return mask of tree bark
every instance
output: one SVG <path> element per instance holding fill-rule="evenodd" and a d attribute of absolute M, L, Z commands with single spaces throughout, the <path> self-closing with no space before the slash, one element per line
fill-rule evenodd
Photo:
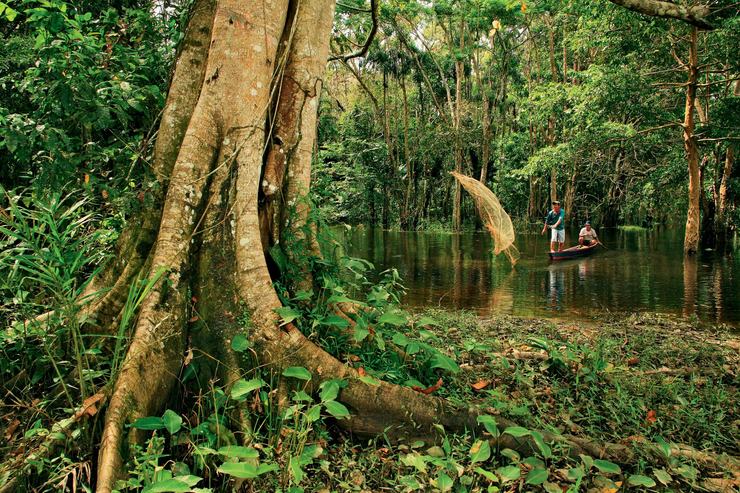
<path fill-rule="evenodd" d="M 693 255 L 698 252 L 700 239 L 700 174 L 698 158 L 698 149 L 696 140 L 694 136 L 694 116 L 698 75 L 697 34 L 697 29 L 693 28 L 691 34 L 689 49 L 689 56 L 687 68 L 688 75 L 683 132 L 684 147 L 687 155 L 689 180 L 688 191 L 689 201 L 684 242 L 684 255 Z"/>
<path fill-rule="evenodd" d="M 609 0 L 613 3 L 621 6 L 630 10 L 651 16 L 676 19 L 681 20 L 701 29 L 712 29 L 711 24 L 705 19 L 711 12 L 709 6 L 701 5 L 685 6 L 666 1 L 656 0 Z"/>

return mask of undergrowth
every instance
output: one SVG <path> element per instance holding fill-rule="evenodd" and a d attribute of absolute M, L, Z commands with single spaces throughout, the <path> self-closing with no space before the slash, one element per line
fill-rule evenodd
<path fill-rule="evenodd" d="M 682 443 L 715 453 L 739 454 L 737 340 L 721 330 L 697 332 L 684 323 L 643 315 L 577 325 L 504 317 L 484 321 L 471 313 L 430 310 L 415 314 L 401 308 L 402 281 L 394 269 L 376 275 L 369 261 L 346 257 L 330 237 L 321 237 L 325 255 L 303 256 L 308 265 L 294 266 L 276 252 L 273 256 L 286 281 L 275 286 L 285 306 L 278 311 L 283 323 L 292 323 L 341 361 L 358 369 L 363 383 L 376 386 L 381 379 L 482 409 L 482 434 L 450 435 L 440 427 L 437 442 L 411 441 L 391 444 L 383 435 L 366 443 L 340 431 L 336 424 L 351 413 L 340 401 L 344 380 L 325 381 L 315 394 L 306 391 L 311 375 L 304 367 L 290 367 L 279 373 L 254 365 L 231 387 L 198 372 L 198 365 L 187 357 L 178 394 L 163 415 L 144 417 L 129 425 L 149 433 L 145 443 L 131 451 L 125 477 L 116 485 L 120 492 L 251 491 L 548 491 L 623 491 L 633 488 L 673 491 L 714 490 L 727 485 L 726 472 L 704 470 L 696 463 L 671 455 L 670 443 Z M 100 263 L 110 242 L 81 203 L 59 196 L 31 208 L 15 197 L 0 223 L 3 320 L 0 347 L 3 402 L 0 414 L 5 439 L 0 447 L 0 489 L 12 486 L 11 491 L 90 491 L 94 482 L 95 451 L 109 382 L 114 379 L 140 304 L 161 273 L 134 283 L 115 336 L 102 337 L 85 332 L 75 320 L 85 279 Z M 620 464 L 584 455 L 575 460 L 553 443 L 546 443 L 538 430 L 629 444 L 638 452 L 636 463 Z M 491 445 L 488 439 L 502 434 L 532 438 L 538 447 L 529 455 Z M 306 267 L 314 274 L 313 290 L 297 290 L 288 282 Z M 252 351 L 247 336 L 236 336 L 230 347 L 249 360 Z M 55 312 L 37 323 L 19 323 L 48 310 Z M 648 445 L 664 452 L 661 459 L 640 451 Z M 500 418 L 508 418 L 522 426 L 499 427 Z M 247 333 L 249 319 L 247 311 L 239 317 Z M 535 358 L 517 358 L 523 353 L 540 355 Z M 10 484 L 11 472 L 22 480 Z"/>

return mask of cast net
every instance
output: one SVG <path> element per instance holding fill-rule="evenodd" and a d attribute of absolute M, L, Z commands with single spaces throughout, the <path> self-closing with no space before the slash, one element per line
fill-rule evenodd
<path fill-rule="evenodd" d="M 454 172 L 450 172 L 473 198 L 482 221 L 494 241 L 494 252 L 497 255 L 503 252 L 514 266 L 520 257 L 518 250 L 514 245 L 515 235 L 513 224 L 509 216 L 503 208 L 494 193 L 481 182 L 473 178 Z"/>

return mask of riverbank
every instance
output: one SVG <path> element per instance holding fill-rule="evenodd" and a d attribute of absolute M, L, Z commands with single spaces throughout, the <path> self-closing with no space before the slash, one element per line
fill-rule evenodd
<path fill-rule="evenodd" d="M 635 452 L 633 462 L 617 464 L 606 455 L 607 463 L 585 455 L 575 460 L 556 445 L 527 454 L 502 447 L 493 447 L 483 460 L 473 437 L 447 437 L 442 447 L 413 442 L 391 445 L 380 439 L 363 446 L 345 436 L 328 446 L 327 458 L 313 475 L 316 491 L 580 491 L 617 492 L 632 488 L 655 491 L 737 491 L 740 481 L 736 461 L 740 453 L 740 405 L 738 393 L 740 366 L 740 338 L 723 327 L 696 329 L 693 324 L 653 314 L 613 316 L 588 323 L 504 316 L 482 318 L 465 311 L 422 310 L 416 317 L 431 322 L 407 336 L 422 339 L 457 361 L 461 371 L 443 378 L 435 394 L 465 405 L 478 405 L 495 419 L 516 421 L 525 432 L 539 429 L 592 441 L 603 448 L 605 442 L 622 445 Z"/>

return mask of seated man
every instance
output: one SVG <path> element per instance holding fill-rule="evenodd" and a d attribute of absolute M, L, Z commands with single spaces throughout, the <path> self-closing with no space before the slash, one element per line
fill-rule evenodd
<path fill-rule="evenodd" d="M 598 242 L 597 232 L 591 227 L 590 221 L 586 221 L 585 226 L 580 230 L 579 237 L 579 244 L 583 246 L 588 246 L 595 242 Z"/>

